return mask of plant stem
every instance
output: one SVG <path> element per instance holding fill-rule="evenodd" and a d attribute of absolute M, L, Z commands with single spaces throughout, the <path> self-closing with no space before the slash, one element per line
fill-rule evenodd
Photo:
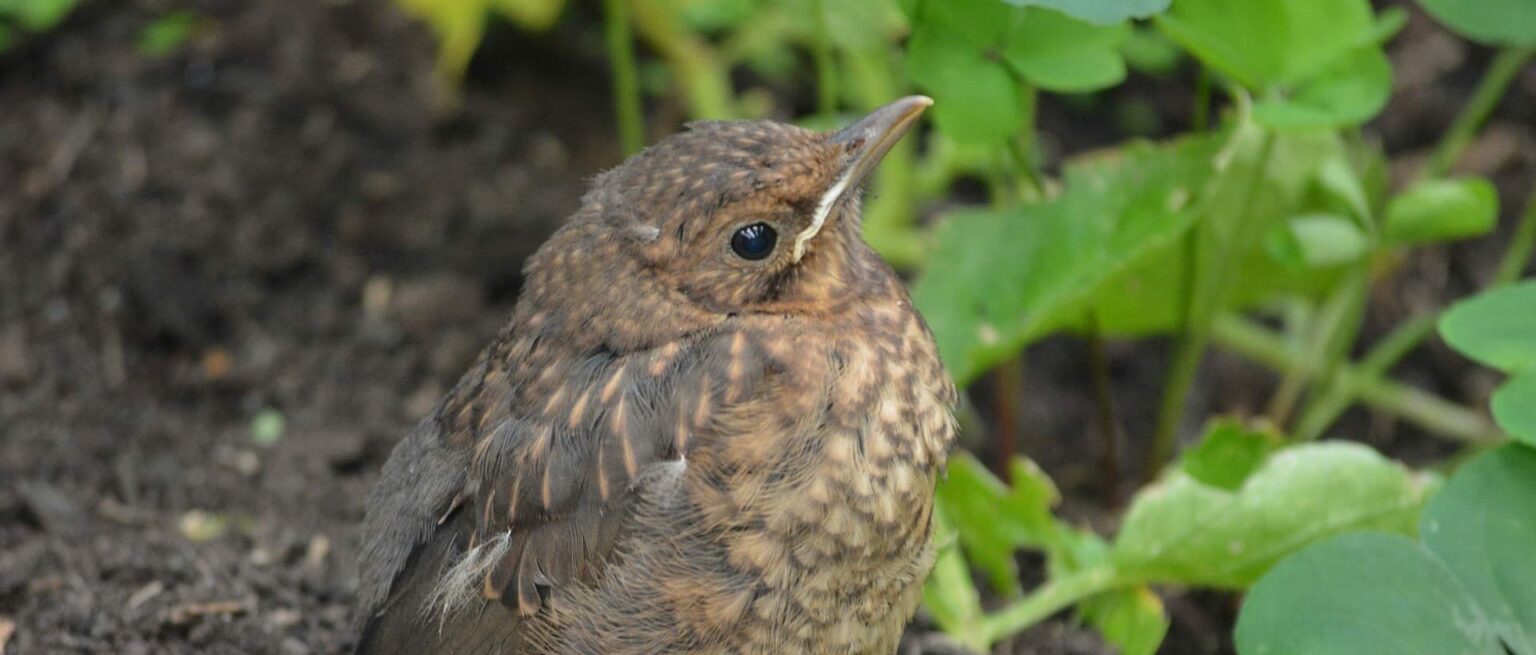
<path fill-rule="evenodd" d="M 1024 374 L 1024 352 L 1006 359 L 992 371 L 994 416 L 994 458 L 991 468 L 1004 483 L 1011 483 L 1011 463 L 1017 452 L 1017 441 L 1019 432 L 1018 409 L 1021 382 Z"/>
<path fill-rule="evenodd" d="M 638 152 L 644 146 L 644 131 L 640 91 L 633 47 L 629 0 L 604 0 L 605 37 L 612 75 L 613 100 L 620 144 L 624 155 L 628 156 Z"/>
<path fill-rule="evenodd" d="M 1209 220 L 1202 221 L 1193 228 L 1190 251 L 1184 295 L 1184 326 L 1165 379 L 1153 440 L 1142 474 L 1143 480 L 1153 480 L 1175 451 L 1178 428 L 1183 419 L 1185 404 L 1207 347 L 1216 310 L 1225 304 L 1233 275 L 1231 268 L 1233 261 L 1246 245 L 1243 228 L 1249 221 L 1275 145 L 1276 137 L 1273 132 L 1265 132 L 1252 175 L 1245 189 L 1238 220 L 1231 234 L 1222 239 L 1226 243 L 1210 243 L 1220 237 L 1214 234 Z"/>
<path fill-rule="evenodd" d="M 837 85 L 837 74 L 834 53 L 828 29 L 825 12 L 825 0 L 811 0 L 813 31 L 812 52 L 817 74 L 818 94 L 818 112 L 824 116 L 830 116 L 836 112 L 839 100 Z"/>
<path fill-rule="evenodd" d="M 1120 497 L 1119 488 L 1120 469 L 1119 450 L 1119 430 L 1108 363 L 1098 313 L 1094 311 L 1089 313 L 1089 325 L 1086 340 L 1095 399 L 1098 412 L 1100 443 L 1100 462 L 1102 485 L 1101 492 L 1108 507 L 1118 507 Z"/>
<path fill-rule="evenodd" d="M 1360 374 L 1372 378 L 1382 377 L 1416 346 L 1435 332 L 1440 312 L 1435 311 L 1414 318 L 1400 325 L 1383 338 L 1362 361 L 1359 367 Z M 1491 289 L 1514 282 L 1529 264 L 1533 249 L 1536 245 L 1536 191 L 1533 191 L 1491 280 L 1486 288 Z M 1296 439 L 1307 440 L 1318 438 L 1357 399 L 1357 395 L 1339 387 L 1333 387 L 1301 416 L 1294 433 Z"/>
<path fill-rule="evenodd" d="M 1432 179 L 1444 176 L 1455 162 L 1500 101 L 1508 86 L 1522 68 L 1536 53 L 1536 47 L 1509 47 L 1500 50 L 1484 74 L 1472 96 L 1463 107 L 1432 153 L 1423 171 L 1423 177 Z"/>
<path fill-rule="evenodd" d="M 1526 202 L 1526 206 L 1512 234 L 1511 239 L 1490 283 L 1490 287 L 1499 286 L 1513 282 L 1518 279 L 1531 262 L 1533 248 L 1536 248 L 1536 189 L 1533 189 Z"/>
<path fill-rule="evenodd" d="M 1432 313 L 1413 318 L 1399 325 L 1379 342 L 1375 348 L 1363 359 L 1357 368 L 1359 374 L 1370 379 L 1380 379 L 1398 361 L 1435 330 L 1437 313 Z M 1318 439 L 1357 398 L 1355 394 L 1346 392 L 1343 387 L 1333 386 L 1303 413 L 1293 431 L 1294 438 L 1302 442 Z"/>
<path fill-rule="evenodd" d="M 1036 117 L 1038 102 L 1038 90 L 1020 77 L 1019 84 L 1022 111 L 1024 116 L 1019 133 L 1007 141 L 1010 152 L 1016 160 L 1020 174 L 1024 177 L 1034 195 L 1034 199 L 1043 199 L 1046 193 L 1040 170 L 1040 165 L 1035 156 L 1034 151 L 1036 144 Z"/>
<path fill-rule="evenodd" d="M 1276 393 L 1272 398 L 1268 413 L 1270 421 L 1283 429 L 1288 421 L 1302 390 L 1308 382 L 1317 379 L 1320 372 L 1331 370 L 1336 367 L 1346 352 L 1338 346 L 1341 341 L 1348 344 L 1356 330 L 1346 328 L 1359 326 L 1358 319 L 1362 314 L 1368 276 L 1365 264 L 1353 267 L 1334 290 L 1313 322 L 1307 339 L 1300 366 L 1286 372 Z M 1326 387 L 1326 376 L 1319 387 Z"/>
<path fill-rule="evenodd" d="M 1142 480 L 1149 481 L 1154 479 L 1173 454 L 1178 426 L 1182 419 L 1186 400 L 1203 357 L 1207 336 L 1196 334 L 1197 328 L 1190 324 L 1176 345 L 1169 370 L 1165 379 L 1153 441 L 1142 474 Z"/>
<path fill-rule="evenodd" d="M 1191 121 L 1193 131 L 1202 132 L 1207 131 L 1209 124 L 1209 112 L 1211 88 L 1210 72 L 1203 66 L 1199 66 L 1196 75 L 1196 84 L 1193 101 L 1194 102 Z"/>
<path fill-rule="evenodd" d="M 642 38 L 665 59 L 683 88 L 691 117 L 699 119 L 726 119 L 734 117 L 732 89 L 727 68 L 708 44 L 688 32 L 679 22 L 677 8 L 671 0 L 631 0 L 635 28 Z"/>
<path fill-rule="evenodd" d="M 1100 566 L 1049 580 L 1021 599 L 985 616 L 981 621 L 980 630 L 986 643 L 991 644 L 1006 636 L 1039 622 L 1081 600 L 1123 584 L 1110 566 Z"/>
<path fill-rule="evenodd" d="M 1309 414 L 1323 399 L 1333 395 L 1333 374 L 1349 356 L 1349 346 L 1354 343 L 1366 315 L 1366 298 L 1370 291 L 1370 262 L 1363 259 L 1341 280 L 1319 315 L 1318 330 L 1307 346 L 1306 359 L 1306 371 L 1292 371 L 1283 378 L 1303 384 L 1313 380 L 1313 389 L 1303 415 Z M 1270 414 L 1270 419 L 1278 426 L 1285 426 L 1290 414 Z M 1293 431 L 1292 440 L 1311 441 L 1319 435 Z"/>
<path fill-rule="evenodd" d="M 1370 374 L 1362 367 L 1344 363 L 1334 371 L 1331 383 L 1343 393 L 1357 396 L 1368 405 L 1403 418 L 1433 432 L 1456 440 L 1474 443 L 1495 443 L 1503 440 L 1503 435 L 1479 413 L 1429 393 Z M 1241 317 L 1225 315 L 1213 322 L 1213 335 L 1217 343 L 1228 350 L 1286 373 L 1303 365 L 1302 356 L 1281 337 Z"/>

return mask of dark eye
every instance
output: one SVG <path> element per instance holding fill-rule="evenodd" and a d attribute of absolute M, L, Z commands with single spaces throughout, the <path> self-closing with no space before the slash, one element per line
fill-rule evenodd
<path fill-rule="evenodd" d="M 769 256 L 775 247 L 777 239 L 777 234 L 774 228 L 765 223 L 756 223 L 738 229 L 732 237 L 731 242 L 732 250 L 743 259 L 752 260 L 760 260 Z"/>

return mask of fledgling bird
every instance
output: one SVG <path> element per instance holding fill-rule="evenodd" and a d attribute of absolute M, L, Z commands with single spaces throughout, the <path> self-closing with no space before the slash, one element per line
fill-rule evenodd
<path fill-rule="evenodd" d="M 359 603 L 364 623 L 359 654 L 672 653 L 891 653 L 915 608 L 932 561 L 930 535 L 934 484 L 954 437 L 951 412 L 957 397 L 929 332 L 896 275 L 861 239 L 859 188 L 870 171 L 932 101 L 908 96 L 837 132 L 823 133 L 768 121 L 696 123 L 597 178 L 578 211 L 528 260 L 525 286 L 510 322 L 438 407 L 394 450 L 367 505 Z"/>

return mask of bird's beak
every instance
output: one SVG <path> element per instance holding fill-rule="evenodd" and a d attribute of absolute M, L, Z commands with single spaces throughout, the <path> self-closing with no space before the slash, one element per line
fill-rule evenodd
<path fill-rule="evenodd" d="M 846 159 L 841 173 L 830 188 L 825 191 L 817 206 L 811 225 L 795 238 L 793 260 L 798 262 L 804 254 L 806 245 L 822 228 L 839 201 L 853 189 L 857 189 L 894 145 L 913 127 L 925 109 L 933 104 L 933 100 L 925 96 L 908 96 L 887 104 L 832 135 L 829 142 L 843 148 Z"/>
<path fill-rule="evenodd" d="M 917 122 L 922 113 L 933 104 L 933 100 L 925 96 L 908 96 L 889 103 L 834 134 L 830 141 L 843 145 L 850 158 L 844 175 L 848 187 L 857 187 L 870 173 L 893 147 Z"/>

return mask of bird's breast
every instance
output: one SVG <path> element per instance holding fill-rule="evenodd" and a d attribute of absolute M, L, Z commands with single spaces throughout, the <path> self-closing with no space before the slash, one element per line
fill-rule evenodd
<path fill-rule="evenodd" d="M 913 315 L 893 312 L 864 323 L 882 328 L 844 331 L 830 337 L 797 340 L 795 357 L 783 368 L 784 387 L 758 407 L 747 402 L 740 411 L 761 413 L 761 427 L 690 455 L 686 485 L 699 513 L 715 531 L 730 569 L 756 582 L 752 603 L 744 609 L 747 632 L 765 643 L 796 644 L 816 652 L 888 652 L 919 600 L 921 582 L 931 565 L 930 530 L 935 478 L 952 435 L 948 386 L 927 333 Z"/>
<path fill-rule="evenodd" d="M 593 463 L 600 473 L 604 462 L 635 462 L 635 476 L 619 468 L 596 482 L 626 481 L 627 514 L 614 560 L 599 579 L 563 590 L 550 605 L 555 609 L 536 639 L 549 652 L 631 652 L 614 644 L 636 644 L 635 652 L 890 653 L 920 599 L 921 584 L 932 562 L 930 535 L 934 483 L 953 434 L 949 413 L 955 397 L 925 327 L 903 302 L 890 302 L 852 313 L 842 323 L 745 320 L 697 342 L 662 349 L 587 378 L 594 391 L 552 396 L 605 399 L 604 388 L 657 379 L 652 391 L 615 392 L 612 402 L 625 401 L 623 414 L 614 406 L 597 425 L 621 425 L 590 440 L 594 445 L 617 444 L 613 455 Z M 660 435 L 664 445 L 642 450 L 637 435 Z M 574 413 L 547 401 L 557 417 Z"/>

